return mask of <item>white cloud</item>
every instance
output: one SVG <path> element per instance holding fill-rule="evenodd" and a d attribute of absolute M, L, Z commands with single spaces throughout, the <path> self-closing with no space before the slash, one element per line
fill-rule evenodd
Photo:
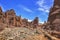
<path fill-rule="evenodd" d="M 37 4 L 40 6 L 42 6 L 44 4 L 44 0 L 40 0 L 36 2 L 38 3 Z"/>
<path fill-rule="evenodd" d="M 5 10 L 1 3 L 0 2 L 0 7 L 1 7 L 4 12 Z"/>
<path fill-rule="evenodd" d="M 32 22 L 33 20 L 28 19 L 28 22 Z M 44 22 L 40 21 L 39 22 L 39 23 L 44 24 Z"/>
<path fill-rule="evenodd" d="M 33 21 L 28 19 L 29 23 L 30 22 Z"/>
<path fill-rule="evenodd" d="M 49 6 L 44 3 L 46 3 L 45 0 L 38 0 L 36 3 L 39 7 L 38 6 L 38 10 L 45 12 L 49 12 L 49 8 L 51 8 Z"/>
<path fill-rule="evenodd" d="M 32 10 L 27 8 L 28 7 L 24 7 L 23 9 L 28 12 L 34 12 Z"/>
<path fill-rule="evenodd" d="M 40 20 L 39 23 L 44 24 L 44 22 Z"/>
<path fill-rule="evenodd" d="M 45 10 L 45 12 L 49 12 L 49 10 Z"/>
<path fill-rule="evenodd" d="M 38 23 L 44 24 L 44 22 L 40 22 Z"/>
<path fill-rule="evenodd" d="M 28 22 L 32 22 L 33 20 L 28 19 Z M 40 21 L 39 22 L 39 23 L 44 24 L 44 22 Z"/>
<path fill-rule="evenodd" d="M 38 10 L 45 12 L 49 12 L 49 10 L 46 10 L 42 8 L 38 8 Z"/>
<path fill-rule="evenodd" d="M 22 5 L 19 5 L 17 6 L 28 12 L 34 12 L 32 10 Z"/>

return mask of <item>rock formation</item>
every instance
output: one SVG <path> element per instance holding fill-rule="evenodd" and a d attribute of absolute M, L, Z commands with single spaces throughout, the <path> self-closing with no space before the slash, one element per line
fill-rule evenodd
<path fill-rule="evenodd" d="M 56 30 L 60 31 L 60 0 L 54 0 L 54 4 L 50 11 L 48 19 L 48 23 L 49 21 L 52 26 L 53 24 L 53 28 Z"/>
<path fill-rule="evenodd" d="M 15 13 L 13 9 L 6 11 L 5 14 L 5 19 L 7 24 L 10 25 L 14 25 L 15 21 Z"/>
<path fill-rule="evenodd" d="M 32 22 L 28 22 L 28 19 L 24 19 L 26 18 L 22 19 L 21 16 L 16 16 L 16 14 L 14 10 L 12 9 L 8 10 L 5 12 L 3 12 L 1 6 L 0 8 L 0 25 L 2 23 L 7 25 L 7 27 L 11 27 L 9 26 L 14 27 L 12 26 L 19 27 L 28 27 L 32 26 L 30 27 L 36 26 L 37 28 L 38 24 L 38 17 L 35 18 Z"/>
<path fill-rule="evenodd" d="M 3 12 L 1 6 L 0 8 L 0 22 L 4 21 L 3 20 L 3 15 L 4 17 Z"/>
<path fill-rule="evenodd" d="M 35 18 L 33 21 L 29 22 L 28 19 L 24 19 L 26 18 L 22 19 L 21 16 L 16 16 L 15 11 L 13 9 L 9 10 L 8 10 L 5 12 L 3 12 L 1 6 L 0 9 L 0 40 L 60 40 L 60 2 L 59 4 L 60 0 L 55 0 L 54 3 L 54 4 L 50 11 L 48 19 L 48 22 L 46 22 L 43 24 L 39 24 L 39 20 L 38 17 L 35 17 Z M 2 30 L 3 30 L 3 31 L 2 32 Z"/>
<path fill-rule="evenodd" d="M 37 16 L 36 18 L 35 16 L 35 18 L 32 22 L 33 27 L 36 28 L 37 27 L 39 22 L 37 21 L 39 21 Z"/>

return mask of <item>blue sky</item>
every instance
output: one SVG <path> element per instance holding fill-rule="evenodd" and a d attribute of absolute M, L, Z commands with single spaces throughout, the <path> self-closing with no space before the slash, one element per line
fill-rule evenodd
<path fill-rule="evenodd" d="M 21 15 L 23 19 L 24 18 L 25 18 L 29 20 L 30 21 L 34 19 L 35 17 L 39 17 L 39 22 L 42 22 L 47 21 L 48 16 L 49 12 L 49 10 L 53 4 L 53 0 L 0 0 L 0 6 L 2 6 L 3 11 L 5 11 L 9 9 L 14 9 L 16 13 L 16 15 L 19 15 L 17 16 Z"/>

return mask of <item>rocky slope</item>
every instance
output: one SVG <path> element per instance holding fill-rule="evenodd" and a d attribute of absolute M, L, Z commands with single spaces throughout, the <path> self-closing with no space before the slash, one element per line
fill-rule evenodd
<path fill-rule="evenodd" d="M 49 32 L 45 31 L 44 30 L 39 28 L 33 29 L 31 29 L 23 27 L 18 27 L 14 28 L 6 28 L 1 32 L 0 33 L 0 40 L 60 40 L 60 39 L 51 35 L 50 34 Z"/>

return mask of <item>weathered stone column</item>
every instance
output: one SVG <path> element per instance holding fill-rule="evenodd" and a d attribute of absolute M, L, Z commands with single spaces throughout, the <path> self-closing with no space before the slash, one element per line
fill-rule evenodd
<path fill-rule="evenodd" d="M 60 28 L 60 0 L 54 0 L 54 2 L 53 6 L 50 11 L 48 19 L 48 23 L 49 21 L 51 25 L 52 24 L 56 30 L 59 30 Z"/>

